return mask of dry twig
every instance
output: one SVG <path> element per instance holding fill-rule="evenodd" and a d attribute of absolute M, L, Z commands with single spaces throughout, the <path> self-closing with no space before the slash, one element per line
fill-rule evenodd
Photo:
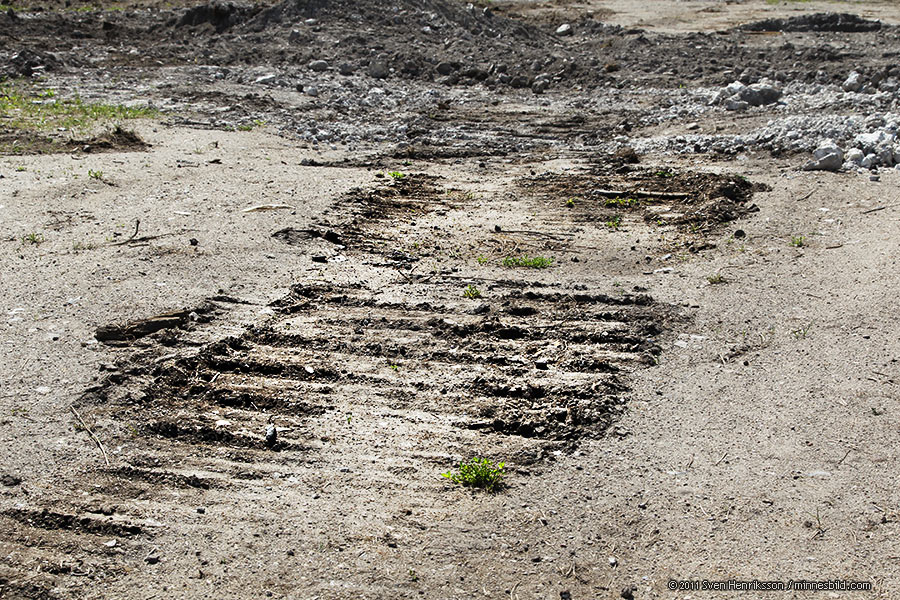
<path fill-rule="evenodd" d="M 110 462 L 105 448 L 100 440 L 88 426 L 73 406 L 70 407 L 72 413 L 76 417 L 83 428 L 97 445 L 101 452 L 107 466 L 110 466 Z"/>

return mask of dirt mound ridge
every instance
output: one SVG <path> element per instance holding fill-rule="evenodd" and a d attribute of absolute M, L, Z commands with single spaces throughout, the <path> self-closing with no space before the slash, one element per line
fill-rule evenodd
<path fill-rule="evenodd" d="M 439 37 L 462 33 L 489 38 L 512 37 L 521 41 L 534 39 L 536 32 L 532 27 L 495 14 L 489 8 L 485 9 L 453 0 L 286 0 L 262 12 L 248 24 L 255 29 L 274 23 L 297 23 L 310 19 L 316 19 L 320 25 L 351 24 L 359 28 L 360 34 L 371 33 L 377 38 L 379 34 L 400 31 L 412 37 L 420 38 L 420 34 L 432 35 L 423 29 L 427 27 Z"/>
<path fill-rule="evenodd" d="M 870 32 L 880 30 L 883 24 L 879 21 L 867 20 L 857 15 L 845 13 L 817 13 L 810 15 L 806 15 L 788 18 L 768 19 L 744 25 L 739 29 L 747 31 L 813 32 Z"/>
<path fill-rule="evenodd" d="M 534 76 L 565 56 L 552 57 L 555 37 L 533 26 L 457 0 L 286 0 L 265 9 L 243 4 L 217 1 L 189 9 L 180 18 L 169 23 L 168 31 L 182 39 L 186 28 L 194 35 L 215 37 L 213 52 L 230 64 L 252 59 L 235 55 L 228 40 L 237 36 L 258 36 L 263 43 L 258 51 L 269 54 L 268 59 L 277 64 L 305 65 L 313 61 L 325 60 L 331 70 L 339 68 L 343 74 L 364 71 L 378 79 L 399 75 L 406 78 L 445 79 L 447 83 L 484 81 L 491 77 L 521 87 L 530 86 Z"/>

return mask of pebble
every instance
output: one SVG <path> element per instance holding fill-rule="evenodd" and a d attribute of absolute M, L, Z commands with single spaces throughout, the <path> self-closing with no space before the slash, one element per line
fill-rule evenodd
<path fill-rule="evenodd" d="M 254 80 L 254 84 L 262 85 L 266 85 L 274 83 L 277 79 L 277 74 L 271 73 L 259 77 Z"/>
<path fill-rule="evenodd" d="M 573 34 L 573 29 L 571 25 L 567 23 L 559 26 L 556 30 L 556 34 L 560 36 L 567 36 Z"/>
<path fill-rule="evenodd" d="M 368 70 L 369 75 L 374 78 L 379 79 L 383 79 L 388 77 L 390 72 L 388 66 L 384 61 L 380 60 L 375 60 L 370 63 Z"/>
<path fill-rule="evenodd" d="M 843 166 L 844 160 L 844 155 L 842 150 L 831 140 L 824 140 L 813 153 L 814 160 L 811 161 L 804 165 L 803 170 L 810 171 L 814 170 L 837 171 Z"/>
<path fill-rule="evenodd" d="M 859 72 L 853 71 L 849 75 L 842 85 L 842 90 L 849 92 L 858 92 L 862 89 L 863 85 L 862 77 Z"/>
<path fill-rule="evenodd" d="M 317 72 L 323 72 L 327 70 L 329 66 L 328 62 L 324 60 L 315 60 L 310 62 L 308 66 L 310 70 Z"/>

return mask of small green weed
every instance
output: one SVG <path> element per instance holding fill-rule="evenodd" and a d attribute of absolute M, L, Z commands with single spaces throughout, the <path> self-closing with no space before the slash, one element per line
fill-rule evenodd
<path fill-rule="evenodd" d="M 531 257 L 524 256 L 516 257 L 509 256 L 503 259 L 503 265 L 507 267 L 519 267 L 541 269 L 550 267 L 554 260 L 551 258 L 541 256 Z"/>
<path fill-rule="evenodd" d="M 653 174 L 657 177 L 666 178 L 670 178 L 675 176 L 674 170 L 666 169 L 660 169 Z"/>
<path fill-rule="evenodd" d="M 472 285 L 468 285 L 463 292 L 463 296 L 468 299 L 476 299 L 481 297 L 481 293 L 476 286 Z"/>
<path fill-rule="evenodd" d="M 501 462 L 496 464 L 484 458 L 475 457 L 467 461 L 460 462 L 458 473 L 446 472 L 441 475 L 453 482 L 466 486 L 480 488 L 490 492 L 498 491 L 503 485 L 503 480 L 505 476 L 505 463 Z"/>
<path fill-rule="evenodd" d="M 805 236 L 801 235 L 796 236 L 791 236 L 791 240 L 790 242 L 791 246 L 799 248 L 806 246 L 806 240 Z"/>
<path fill-rule="evenodd" d="M 490 261 L 490 260 L 482 255 L 479 255 L 476 259 L 479 265 L 483 265 Z"/>
<path fill-rule="evenodd" d="M 708 282 L 713 285 L 718 284 L 722 284 L 727 283 L 726 278 L 720 273 L 716 273 L 707 277 Z"/>
<path fill-rule="evenodd" d="M 85 243 L 80 241 L 73 244 L 72 250 L 76 253 L 82 252 L 87 250 L 91 250 L 96 248 L 96 244 L 89 242 Z"/>
<path fill-rule="evenodd" d="M 812 323 L 808 323 L 808 324 L 799 328 L 795 329 L 791 331 L 792 335 L 797 339 L 805 339 L 808 335 L 812 327 Z"/>
<path fill-rule="evenodd" d="M 97 180 L 102 180 L 104 175 L 102 171 L 100 170 L 89 170 L 88 173 L 89 178 Z"/>
<path fill-rule="evenodd" d="M 631 208 L 636 206 L 640 204 L 640 202 L 637 198 L 629 197 L 624 198 L 622 197 L 617 197 L 613 198 L 610 198 L 605 201 L 605 206 L 616 206 L 626 208 Z"/>
<path fill-rule="evenodd" d="M 566 202 L 566 206 L 570 208 L 573 208 L 575 205 L 575 198 L 569 198 Z"/>
<path fill-rule="evenodd" d="M 403 173 L 398 171 L 392 171 L 388 173 L 390 177 L 396 180 L 404 179 L 407 175 Z"/>
<path fill-rule="evenodd" d="M 44 234 L 36 232 L 31 233 L 27 234 L 22 237 L 22 243 L 25 244 L 35 245 L 39 245 L 45 241 Z"/>
<path fill-rule="evenodd" d="M 613 230 L 617 230 L 621 227 L 622 223 L 622 215 L 615 215 L 606 222 L 606 226 Z"/>

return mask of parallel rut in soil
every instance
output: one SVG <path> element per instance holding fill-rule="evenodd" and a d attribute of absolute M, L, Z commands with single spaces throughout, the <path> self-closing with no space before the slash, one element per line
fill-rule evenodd
<path fill-rule="evenodd" d="M 85 480 L 85 501 L 48 514 L 37 507 L 0 516 L 17 533 L 0 537 L 0 544 L 20 557 L 7 566 L 20 571 L 46 562 L 56 564 L 75 547 L 93 549 L 76 555 L 92 574 L 47 573 L 36 581 L 46 590 L 62 584 L 69 589 L 113 576 L 120 561 L 141 563 L 152 549 L 157 530 L 187 531 L 206 546 L 228 548 L 234 532 L 272 531 L 292 538 L 299 550 L 327 533 L 326 523 L 371 515 L 394 515 L 402 505 L 422 518 L 390 522 L 390 535 L 413 540 L 442 525 L 434 504 L 447 494 L 440 473 L 475 455 L 508 462 L 513 486 L 517 477 L 538 475 L 557 452 L 573 450 L 583 438 L 603 436 L 625 406 L 631 372 L 654 361 L 672 309 L 643 294 L 602 291 L 561 264 L 544 273 L 500 268 L 427 270 L 426 262 L 442 259 L 454 244 L 486 245 L 497 237 L 490 211 L 507 210 L 469 194 L 444 191 L 435 178 L 417 175 L 353 194 L 339 203 L 342 225 L 328 231 L 284 230 L 277 235 L 301 250 L 342 254 L 366 275 L 341 281 L 329 277 L 300 284 L 265 310 L 222 297 L 209 318 L 122 342 L 138 351 L 120 350 L 119 365 L 82 400 L 82 413 L 115 454 L 113 466 L 93 471 Z M 610 208 L 602 203 L 579 202 L 576 210 L 549 208 L 537 189 L 514 209 L 534 212 L 533 227 L 564 232 L 601 222 Z M 581 178 L 542 181 L 541 192 L 555 196 L 623 183 Z M 484 295 L 473 300 L 460 293 L 465 283 L 477 283 Z M 44 540 L 39 550 L 20 551 L 34 536 Z M 112 549 L 102 545 L 101 534 L 124 540 Z M 268 424 L 277 426 L 277 442 L 265 440 Z M 248 325 L 223 329 L 218 320 L 239 321 Z M 194 509 L 199 506 L 215 507 L 216 519 Z M 428 240 L 419 250 L 409 251 L 412 239 Z M 203 573 L 218 567 L 202 558 L 199 567 Z M 332 543 L 341 548 L 346 536 L 339 531 Z M 83 514 L 100 505 L 102 516 Z M 221 518 L 231 524 L 221 532 Z"/>

